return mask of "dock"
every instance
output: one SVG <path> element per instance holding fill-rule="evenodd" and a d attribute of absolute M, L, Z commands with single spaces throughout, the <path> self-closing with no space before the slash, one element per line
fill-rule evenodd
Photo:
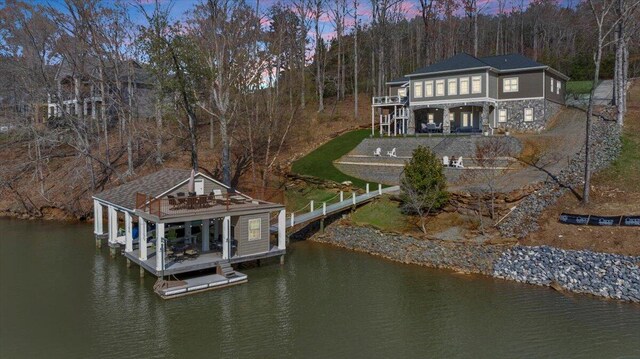
<path fill-rule="evenodd" d="M 243 284 L 248 282 L 248 279 L 247 275 L 239 272 L 234 272 L 232 276 L 226 277 L 220 274 L 214 274 L 190 278 L 178 281 L 161 281 L 154 286 L 155 291 L 162 299 L 171 299 L 202 292 L 217 289 Z M 164 287 L 161 285 L 163 284 L 167 285 Z"/>

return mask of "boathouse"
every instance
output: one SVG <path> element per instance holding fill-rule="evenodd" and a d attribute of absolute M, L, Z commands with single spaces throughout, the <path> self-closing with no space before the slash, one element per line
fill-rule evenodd
<path fill-rule="evenodd" d="M 110 247 L 124 246 L 124 255 L 129 261 L 140 265 L 141 275 L 144 269 L 157 277 L 161 277 L 215 268 L 229 268 L 231 264 L 279 256 L 282 262 L 286 247 L 286 215 L 284 205 L 254 198 L 248 194 L 231 188 L 203 173 L 190 170 L 168 168 L 94 195 L 94 232 L 98 240 L 107 237 Z M 107 218 L 106 234 L 103 221 L 104 210 Z M 122 229 L 118 223 L 124 224 Z"/>

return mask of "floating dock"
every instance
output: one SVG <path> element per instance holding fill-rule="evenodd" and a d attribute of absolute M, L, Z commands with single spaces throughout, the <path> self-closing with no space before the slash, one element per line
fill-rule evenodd
<path fill-rule="evenodd" d="M 155 292 L 163 299 L 171 299 L 215 289 L 219 289 L 241 284 L 246 283 L 248 279 L 247 275 L 239 272 L 234 272 L 232 275 L 226 276 L 218 274 L 214 274 L 197 277 L 174 281 L 169 281 L 159 280 L 154 287 Z"/>

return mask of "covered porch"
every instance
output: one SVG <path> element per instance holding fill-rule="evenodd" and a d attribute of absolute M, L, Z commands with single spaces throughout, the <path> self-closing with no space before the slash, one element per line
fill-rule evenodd
<path fill-rule="evenodd" d="M 383 96 L 381 97 L 374 97 L 372 100 L 371 125 L 372 137 L 375 133 L 375 128 L 377 124 L 381 135 L 379 136 L 395 136 L 409 134 L 409 110 L 407 106 L 408 101 L 408 97 L 404 96 Z"/>
<path fill-rule="evenodd" d="M 411 109 L 414 117 L 416 128 L 416 133 L 470 134 L 487 132 L 490 128 L 489 121 L 490 117 L 493 116 L 494 105 L 489 103 L 462 103 L 460 104 L 432 105 L 412 106 Z"/>

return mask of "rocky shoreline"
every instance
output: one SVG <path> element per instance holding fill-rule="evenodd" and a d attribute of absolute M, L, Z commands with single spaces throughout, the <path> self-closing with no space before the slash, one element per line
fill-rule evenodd
<path fill-rule="evenodd" d="M 480 244 L 472 242 L 418 239 L 410 236 L 383 232 L 369 227 L 359 227 L 337 223 L 328 227 L 324 233 L 313 236 L 310 240 L 334 245 L 348 249 L 371 254 L 399 262 L 487 275 L 503 279 L 543 286 L 549 286 L 555 289 L 627 301 L 640 302 L 640 257 L 634 257 L 585 251 L 564 250 L 545 246 L 534 247 L 506 244 Z"/>

